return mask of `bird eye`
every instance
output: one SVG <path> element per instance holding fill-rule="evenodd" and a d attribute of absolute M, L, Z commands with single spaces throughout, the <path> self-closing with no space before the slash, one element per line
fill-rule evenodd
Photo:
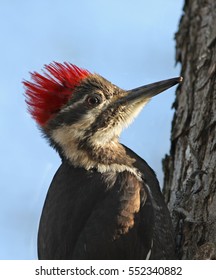
<path fill-rule="evenodd" d="M 101 98 L 98 96 L 93 95 L 95 96 L 89 96 L 87 99 L 87 101 L 90 106 L 94 106 L 98 105 L 101 101 Z"/>

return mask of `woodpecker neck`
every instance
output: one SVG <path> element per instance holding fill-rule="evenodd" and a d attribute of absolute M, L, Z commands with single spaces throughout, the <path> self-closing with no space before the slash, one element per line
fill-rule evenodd
<path fill-rule="evenodd" d="M 136 176 L 139 181 L 141 181 L 141 177 L 138 170 L 133 166 L 135 160 L 127 155 L 125 149 L 119 142 L 117 137 L 115 137 L 111 140 L 103 144 L 93 143 L 90 139 L 86 138 L 82 139 L 82 136 L 78 133 L 74 133 L 74 127 L 63 126 L 59 127 L 53 131 L 51 137 L 57 145 L 57 150 L 61 150 L 62 157 L 68 160 L 73 166 L 78 167 L 82 167 L 88 170 L 95 168 L 99 172 L 103 173 L 110 172 L 119 172 L 128 171 Z"/>

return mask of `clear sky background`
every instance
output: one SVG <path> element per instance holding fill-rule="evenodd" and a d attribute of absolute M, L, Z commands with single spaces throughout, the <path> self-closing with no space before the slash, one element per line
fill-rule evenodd
<path fill-rule="evenodd" d="M 182 12 L 183 0 L 168 0 L 164 1 L 156 0 L 147 1 L 141 0 L 94 0 L 90 1 L 84 0 L 75 1 L 71 0 L 39 0 L 35 1 L 19 0 L 0 0 L 0 7 L 0 142 L 0 259 L 33 259 L 37 258 L 36 244 L 38 223 L 46 193 L 52 178 L 60 164 L 60 160 L 57 154 L 40 135 L 35 123 L 27 113 L 23 95 L 22 79 L 29 79 L 29 71 L 40 71 L 44 64 L 48 64 L 54 60 L 59 62 L 68 61 L 79 66 L 100 74 L 117 85 L 125 89 L 129 89 L 160 80 L 179 76 L 180 66 L 175 67 L 175 48 L 174 33 L 178 30 L 178 25 Z M 169 152 L 171 123 L 173 115 L 171 108 L 174 98 L 175 87 L 156 97 L 149 103 L 131 126 L 122 133 L 121 141 L 145 159 L 156 172 L 162 185 L 163 179 L 161 161 L 165 154 Z"/>

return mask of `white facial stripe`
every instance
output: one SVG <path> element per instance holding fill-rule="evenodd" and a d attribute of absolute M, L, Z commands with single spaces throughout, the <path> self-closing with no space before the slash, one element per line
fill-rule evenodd
<path fill-rule="evenodd" d="M 78 106 L 76 105 L 82 104 L 84 101 L 86 97 L 85 95 L 83 98 L 72 104 L 68 106 L 64 107 L 60 110 L 60 113 L 67 112 L 71 110 L 72 110 Z"/>
<path fill-rule="evenodd" d="M 70 125 L 65 124 L 56 128 L 52 132 L 51 138 L 61 147 L 65 157 L 71 161 L 74 166 L 84 167 L 87 170 L 95 168 L 101 173 L 110 172 L 120 172 L 127 171 L 135 175 L 139 181 L 142 181 L 141 175 L 133 166 L 130 159 L 125 165 L 123 161 L 115 158 L 115 154 L 120 156 L 119 152 L 122 147 L 118 142 L 118 138 L 123 128 L 129 125 L 132 120 L 136 117 L 147 101 L 133 103 L 121 108 L 118 114 L 108 121 L 107 126 L 99 128 L 93 135 L 86 136 L 86 133 L 99 115 L 102 110 L 100 109 L 106 110 L 104 107 L 109 106 L 109 101 L 98 106 L 89 110 L 85 115 L 81 117 L 79 121 Z M 100 157 L 96 157 L 102 152 L 102 157 L 106 158 L 106 151 L 108 152 L 113 151 L 113 155 L 111 155 L 112 161 L 108 164 L 104 164 L 104 162 L 110 162 L 105 160 L 100 160 Z M 85 98 L 83 98 L 76 103 L 68 106 L 62 110 L 63 112 L 68 111 L 79 104 L 83 103 Z M 84 139 L 86 142 L 86 149 L 79 147 L 79 143 Z M 123 153 L 122 156 L 126 156 Z"/>

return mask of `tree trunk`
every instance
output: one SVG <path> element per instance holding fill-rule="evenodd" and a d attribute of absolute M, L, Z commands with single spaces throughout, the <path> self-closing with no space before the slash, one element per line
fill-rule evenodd
<path fill-rule="evenodd" d="M 184 78 L 183 83 L 177 88 L 176 99 L 174 104 L 175 112 L 172 127 L 171 144 L 170 155 L 166 155 L 163 164 L 165 176 L 164 183 L 164 193 L 171 213 L 176 239 L 176 248 L 179 259 L 216 259 L 216 19 L 216 1 L 208 0 L 185 0 L 184 13 L 181 19 L 179 29 L 176 35 L 176 60 L 181 63 L 182 67 L 181 74 Z"/>

